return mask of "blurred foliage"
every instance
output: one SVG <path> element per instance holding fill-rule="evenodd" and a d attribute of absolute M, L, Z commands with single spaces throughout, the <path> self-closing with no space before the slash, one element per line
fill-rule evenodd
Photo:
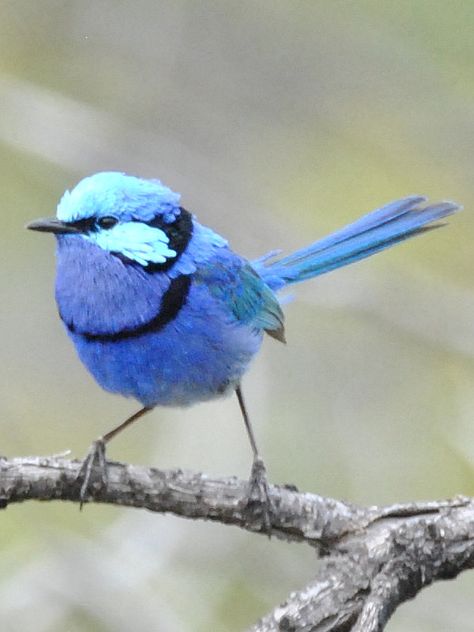
<path fill-rule="evenodd" d="M 293 482 L 305 489 L 369 504 L 474 493 L 474 350 L 472 250 L 474 186 L 471 172 L 474 134 L 473 45 L 474 8 L 470 0 L 258 2 L 125 1 L 5 0 L 0 3 L 0 133 L 2 344 L 0 399 L 4 454 L 51 454 L 69 447 L 79 457 L 93 439 L 130 413 L 135 405 L 102 392 L 79 364 L 58 320 L 53 298 L 54 261 L 52 240 L 22 230 L 28 219 L 52 214 L 63 190 L 93 171 L 115 169 L 158 178 L 183 194 L 183 204 L 230 239 L 236 250 L 251 257 L 276 247 L 289 250 L 334 229 L 385 201 L 413 193 L 458 200 L 467 209 L 446 228 L 353 267 L 294 289 L 295 300 L 286 306 L 288 346 L 267 341 L 244 385 L 272 480 Z M 317 561 L 306 550 L 222 527 L 106 507 L 30 504 L 11 508 L 3 515 L 0 563 L 0 615 L 5 632 L 33 629 L 37 632 L 241 630 L 309 579 Z M 246 476 L 250 465 L 249 448 L 235 402 L 228 400 L 181 411 L 158 411 L 113 443 L 110 456 L 124 460 Z M 472 630 L 472 577 L 467 575 L 456 582 L 437 586 L 397 612 L 387 630 L 431 632 Z"/>

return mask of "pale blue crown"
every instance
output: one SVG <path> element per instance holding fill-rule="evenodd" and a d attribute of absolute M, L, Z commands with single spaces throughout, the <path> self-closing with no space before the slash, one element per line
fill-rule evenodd
<path fill-rule="evenodd" d="M 163 263 L 176 256 L 176 252 L 168 247 L 169 239 L 165 232 L 158 227 L 150 226 L 146 223 L 159 216 L 165 224 L 173 222 L 180 211 L 179 206 L 180 195 L 172 191 L 157 180 L 145 180 L 116 172 L 102 172 L 86 178 L 79 182 L 73 190 L 64 194 L 57 208 L 57 216 L 61 221 L 72 223 L 91 218 L 114 217 L 119 221 L 113 228 L 104 229 L 100 228 L 83 234 L 83 238 L 110 252 L 118 252 L 144 266 L 150 263 Z"/>
<path fill-rule="evenodd" d="M 158 180 L 147 180 L 117 172 L 101 172 L 85 178 L 78 183 L 74 189 L 65 192 L 57 207 L 57 216 L 61 221 L 73 222 L 91 217 L 98 217 L 112 215 L 123 221 L 136 220 L 147 222 L 151 220 L 158 214 L 162 215 L 166 223 L 172 222 L 179 210 L 180 195 L 165 186 Z"/>

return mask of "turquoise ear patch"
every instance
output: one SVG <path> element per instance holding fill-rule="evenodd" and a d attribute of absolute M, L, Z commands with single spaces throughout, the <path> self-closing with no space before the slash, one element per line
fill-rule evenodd
<path fill-rule="evenodd" d="M 127 258 L 145 266 L 151 263 L 164 263 L 169 259 L 176 257 L 177 253 L 168 247 L 169 239 L 165 232 L 158 228 L 136 221 L 116 224 L 113 228 L 98 231 L 84 235 L 84 238 L 94 243 L 104 250 L 121 254 Z"/>

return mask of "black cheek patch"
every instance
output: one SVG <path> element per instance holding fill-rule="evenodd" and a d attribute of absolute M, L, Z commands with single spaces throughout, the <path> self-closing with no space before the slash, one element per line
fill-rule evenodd
<path fill-rule="evenodd" d="M 168 224 L 164 223 L 161 216 L 154 218 L 148 225 L 162 230 L 167 236 L 169 240 L 168 247 L 176 252 L 176 256 L 168 259 L 162 263 L 149 263 L 144 269 L 148 272 L 152 273 L 158 271 L 165 271 L 172 267 L 177 262 L 189 243 L 193 233 L 193 225 L 192 214 L 180 206 L 180 213 L 173 223 Z"/>
<path fill-rule="evenodd" d="M 174 222 L 166 224 L 160 215 L 146 224 L 151 227 L 160 229 L 166 234 L 169 240 L 168 247 L 176 252 L 176 256 L 168 258 L 165 262 L 159 263 L 150 262 L 144 266 L 117 251 L 112 251 L 111 254 L 121 260 L 124 264 L 136 266 L 148 273 L 152 273 L 165 271 L 169 269 L 177 262 L 189 243 L 193 233 L 193 225 L 192 214 L 180 206 L 180 213 Z"/>

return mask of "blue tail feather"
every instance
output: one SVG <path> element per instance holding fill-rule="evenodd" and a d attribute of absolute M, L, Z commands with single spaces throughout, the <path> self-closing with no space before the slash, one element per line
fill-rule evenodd
<path fill-rule="evenodd" d="M 442 202 L 424 207 L 420 205 L 427 200 L 420 196 L 411 196 L 391 203 L 364 216 L 355 222 L 310 245 L 276 261 L 265 264 L 263 259 L 252 263 L 258 272 L 272 289 L 277 290 L 286 285 L 296 283 L 363 259 L 406 239 L 440 226 L 439 220 L 459 210 L 460 206 L 452 202 Z"/>

